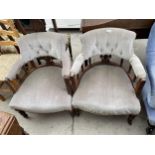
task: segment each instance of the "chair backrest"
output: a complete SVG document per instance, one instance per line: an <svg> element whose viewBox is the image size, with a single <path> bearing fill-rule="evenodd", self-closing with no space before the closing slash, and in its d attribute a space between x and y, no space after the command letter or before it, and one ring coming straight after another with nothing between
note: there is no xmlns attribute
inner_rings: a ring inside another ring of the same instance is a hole
<svg viewBox="0 0 155 155"><path fill-rule="evenodd" d="M99 55L115 55L120 57L121 58L129 60L132 56L134 51L133 50L133 41L134 41L136 36L135 32L130 31L128 30L116 28L104 28L102 29L98 29L90 31L82 35L81 39L82 45L82 52L85 59L91 58L92 56Z"/></svg>
<svg viewBox="0 0 155 155"><path fill-rule="evenodd" d="M1 26L0 33L0 46L15 46L15 49L16 47L18 54L19 52L19 48L18 50L17 41L16 43L15 38L18 38L20 36L16 28L15 27L13 20L9 19L7 21L7 19L5 20L0 20L0 28ZM6 36L8 39L9 40L6 40Z"/></svg>
<svg viewBox="0 0 155 155"><path fill-rule="evenodd" d="M25 62L25 63L38 57L45 56L51 56L60 60L62 60L63 54L65 53L67 42L68 44L68 39L66 35L62 34L60 34L53 32L41 32L37 33L34 33L25 35L20 38L18 42L19 47L21 52L22 58Z"/></svg>

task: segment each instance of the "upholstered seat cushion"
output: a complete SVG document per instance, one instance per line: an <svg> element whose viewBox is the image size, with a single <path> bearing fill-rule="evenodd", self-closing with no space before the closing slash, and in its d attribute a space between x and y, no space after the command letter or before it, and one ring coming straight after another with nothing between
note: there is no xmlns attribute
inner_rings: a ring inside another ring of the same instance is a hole
<svg viewBox="0 0 155 155"><path fill-rule="evenodd" d="M10 106L16 109L18 109L30 112L39 113L49 113L67 110L71 110L71 97L67 92L64 81L61 75L61 69L57 67L49 66L51 67L44 67L36 70L30 74L27 78L13 97L10 103Z"/></svg>
<svg viewBox="0 0 155 155"><path fill-rule="evenodd" d="M140 105L139 101L136 96L134 90L128 77L122 68L118 67L111 66L105 65L101 65L92 68L85 73L81 81L79 86L74 95L72 103L74 108L77 108L85 111L103 115L113 115L138 114L140 111Z"/></svg>
<svg viewBox="0 0 155 155"><path fill-rule="evenodd" d="M11 69L13 65L17 62L18 59L19 61L20 55L18 54L2 54L4 55L0 55L0 81L4 81L8 73Z"/></svg>

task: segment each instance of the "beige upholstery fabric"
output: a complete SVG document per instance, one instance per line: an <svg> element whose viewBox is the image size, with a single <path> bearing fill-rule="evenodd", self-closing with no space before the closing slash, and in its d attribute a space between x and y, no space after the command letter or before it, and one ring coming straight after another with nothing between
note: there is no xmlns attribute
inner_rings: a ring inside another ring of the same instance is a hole
<svg viewBox="0 0 155 155"><path fill-rule="evenodd" d="M143 80L146 80L146 73L144 68L139 58L134 54L129 60L130 63L136 76L137 77Z"/></svg>
<svg viewBox="0 0 155 155"><path fill-rule="evenodd" d="M62 61L63 66L62 73L63 76L69 76L70 69L71 65L69 53L69 51L65 49L68 42L68 40L67 35L55 33L56 32L42 32L38 33L34 33L25 35L19 38L18 43L18 45L20 49L21 55L21 59L13 66L12 70L7 76L8 79L13 79L19 70L20 70L21 66L29 61L34 59L38 57L45 56L51 56L56 58Z"/></svg>
<svg viewBox="0 0 155 155"><path fill-rule="evenodd" d="M63 77L67 77L70 76L71 62L70 55L69 54L69 50L68 50L63 54L62 59L62 67L63 65L62 70L62 75Z"/></svg>
<svg viewBox="0 0 155 155"><path fill-rule="evenodd" d="M4 55L0 55L0 81L4 81L8 73L12 70L12 66L19 60L20 56L19 54L2 54Z"/></svg>
<svg viewBox="0 0 155 155"><path fill-rule="evenodd" d="M61 75L61 69L56 67L50 67L52 66L48 67L44 67L36 70L32 73L30 74L13 97L10 103L10 106L16 109L18 109L30 112L39 113L49 113L61 111L66 110L71 110L71 97L72 96L68 95L65 85L65 84Z"/></svg>
<svg viewBox="0 0 155 155"><path fill-rule="evenodd" d="M39 33L34 33L25 35L21 37L20 38L18 42L19 47L22 55L23 60L26 62L35 58L39 56L52 56L56 58L61 60L65 50L66 46L66 45L68 41L67 35L53 32L37 32Z"/></svg>
<svg viewBox="0 0 155 155"><path fill-rule="evenodd" d="M71 74L72 76L78 74L79 70L80 71L82 63L87 59L97 55L104 55L109 54L117 56L121 58L123 58L130 61L136 76L137 74L138 78L140 78L144 80L145 80L146 76L145 70L144 69L141 63L138 58L134 53L133 47L133 43L135 39L136 34L134 32L123 29L115 28L103 28L101 29L93 30L86 33L81 36L82 49L80 54L77 56L71 69Z"/></svg>
<svg viewBox="0 0 155 155"><path fill-rule="evenodd" d="M84 54L84 58L87 59L95 55L96 55L103 54L101 55L110 54L115 55L128 60L133 54L133 43L135 39L136 35L135 32L129 31L124 29L116 28L100 28L102 29L98 29L90 31L86 33L81 36L82 48L82 53Z"/></svg>
<svg viewBox="0 0 155 155"><path fill-rule="evenodd" d="M14 66L13 64L10 70L6 76L6 79L10 79L11 80L15 78L18 73L20 73L21 69L24 64L24 62L20 57L14 64Z"/></svg>
<svg viewBox="0 0 155 155"><path fill-rule="evenodd" d="M81 69L82 64L83 64L85 59L84 58L83 54L81 52L76 58L71 68L70 74L72 75L70 76L73 76L79 73Z"/></svg>
<svg viewBox="0 0 155 155"><path fill-rule="evenodd" d="M140 104L136 96L133 88L128 77L122 68L112 66L103 65L94 67L85 73L75 94L74 94L72 103L74 108L77 108L88 112L95 113L103 115L110 115L137 114L140 112Z"/></svg>

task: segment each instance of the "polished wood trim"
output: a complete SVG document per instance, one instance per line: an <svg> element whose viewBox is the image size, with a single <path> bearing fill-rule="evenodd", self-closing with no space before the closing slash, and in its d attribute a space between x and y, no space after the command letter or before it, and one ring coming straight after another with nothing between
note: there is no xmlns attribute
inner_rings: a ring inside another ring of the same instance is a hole
<svg viewBox="0 0 155 155"><path fill-rule="evenodd" d="M61 60L59 64L57 61L57 63L53 61L54 58L53 57L45 56L44 57L40 57L36 58L36 60L32 60L23 65L19 74L17 74L15 79L11 80L9 80L7 81L12 89L12 90L17 91L26 78L34 71L37 69L48 66L53 66L57 67L62 68ZM67 92L70 94L72 94L71 82L70 77L64 77L64 81L66 85ZM40 64L36 63L39 61L36 61L38 59L40 62ZM42 61L43 59L44 61L44 62Z"/></svg>
<svg viewBox="0 0 155 155"><path fill-rule="evenodd" d="M138 97L139 96L145 82L145 81L140 79L136 80L137 78L135 74L133 79L132 79L130 74L131 72L131 65L129 65L129 70L125 70L127 69L123 68L123 64L124 60L122 59L120 59L120 63L118 63L110 61L111 55L110 56L104 55L106 56L100 55L101 61L96 62L92 63L87 63L89 64L85 65L84 64L88 61L85 61L83 65L83 66L84 66L82 71L82 68L80 72L80 73L76 75L71 77L72 83L72 87L74 94L76 90L77 89L80 82L84 74L90 69L98 65L111 65L117 67L121 67L125 72L130 80L133 87L135 91L135 93Z"/></svg>

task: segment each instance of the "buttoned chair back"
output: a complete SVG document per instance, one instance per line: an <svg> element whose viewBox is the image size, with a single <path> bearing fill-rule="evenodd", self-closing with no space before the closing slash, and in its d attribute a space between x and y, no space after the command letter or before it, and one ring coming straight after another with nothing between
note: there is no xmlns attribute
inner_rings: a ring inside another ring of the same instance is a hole
<svg viewBox="0 0 155 155"><path fill-rule="evenodd" d="M7 77L8 81L16 91L11 100L9 106L19 111L24 117L28 117L25 112L42 113L49 113L58 112L66 110L72 111L71 104L71 98L72 90L70 86L70 74L71 60L68 48L68 37L64 34L60 34L53 32L41 32L39 33L34 33L23 36L19 39L18 43L21 53L21 57L19 61L15 64L10 72Z"/></svg>
<svg viewBox="0 0 155 155"><path fill-rule="evenodd" d="M129 62L127 70L125 70L133 85L135 89L136 94L140 94L139 93L142 87L146 77L146 74L144 69L138 57L135 55L133 47L133 43L136 37L136 33L128 30L116 28L103 28L101 29L93 30L86 33L81 36L82 49L80 54L77 57L71 69L71 76L77 76L73 81L74 89L75 91L78 86L79 80L87 70L96 65L103 64L107 64L116 66L123 67L124 61L125 60ZM113 56L120 58L120 59L119 63L113 62L112 63L112 59ZM92 58L95 56L99 56L98 62L92 62ZM129 74L133 74L134 72L134 76L133 76Z"/></svg>
<svg viewBox="0 0 155 155"><path fill-rule="evenodd" d="M109 28L103 28L105 29L100 29L96 30L86 33L81 37L82 47L82 52L84 56L85 59L91 58L92 56L99 55L115 55L120 57L121 58L129 60L133 55L134 54L133 47L133 42L136 36L136 35L134 32L125 30L123 29Z"/></svg>
<svg viewBox="0 0 155 155"><path fill-rule="evenodd" d="M15 81L12 79L15 79L19 81L23 81L22 77L23 78L27 77L31 72L38 68L46 66L54 66L61 67L62 69L62 75L67 83L68 83L66 79L69 77L70 71L71 62L70 55L68 47L68 38L66 35L53 32L41 32L37 33L34 33L25 35L19 38L18 43L19 48L21 53L21 57L19 61L14 65L12 70L11 70L7 76L7 79L9 79L9 81ZM25 72L24 76L20 77L21 73L20 73L23 69ZM67 89L69 90L68 86Z"/></svg>

